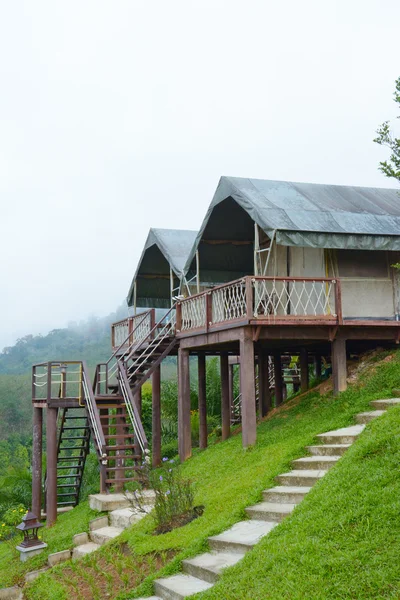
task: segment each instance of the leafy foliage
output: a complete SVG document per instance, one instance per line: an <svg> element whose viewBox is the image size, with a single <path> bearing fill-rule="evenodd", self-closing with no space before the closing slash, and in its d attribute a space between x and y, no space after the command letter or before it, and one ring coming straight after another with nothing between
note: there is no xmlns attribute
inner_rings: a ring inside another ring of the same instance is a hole
<svg viewBox="0 0 400 600"><path fill-rule="evenodd" d="M395 136L391 130L390 121L386 121L377 129L377 137L373 140L380 145L388 147L391 152L389 159L380 163L379 169L389 178L393 178L400 182L400 138ZM400 107L400 76L396 81L395 85L394 100Z"/></svg>

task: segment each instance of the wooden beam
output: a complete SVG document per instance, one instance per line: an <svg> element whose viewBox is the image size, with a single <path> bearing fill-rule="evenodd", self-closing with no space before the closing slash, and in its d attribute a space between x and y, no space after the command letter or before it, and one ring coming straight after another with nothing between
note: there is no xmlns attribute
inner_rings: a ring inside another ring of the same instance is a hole
<svg viewBox="0 0 400 600"><path fill-rule="evenodd" d="M318 380L319 379L321 378L322 370L322 365L321 356L320 354L316 354L314 358L314 366L315 376Z"/></svg>
<svg viewBox="0 0 400 600"><path fill-rule="evenodd" d="M48 528L56 522L57 516L57 422L58 408L47 408L46 423L46 452L47 464L46 497L46 519Z"/></svg>
<svg viewBox="0 0 400 600"><path fill-rule="evenodd" d="M240 382L242 402L241 403L242 425L242 443L245 448L256 443L256 413L255 390L254 357L254 347L251 328L242 330L242 335L240 341Z"/></svg>
<svg viewBox="0 0 400 600"><path fill-rule="evenodd" d="M274 368L275 390L275 405L276 407L281 405L283 401L283 385L282 368L281 353L274 353Z"/></svg>
<svg viewBox="0 0 400 600"><path fill-rule="evenodd" d="M300 351L300 369L301 391L302 393L307 391L309 388L309 382L308 359L308 355L307 348L303 347Z"/></svg>
<svg viewBox="0 0 400 600"><path fill-rule="evenodd" d="M206 390L206 359L204 353L199 353L198 358L198 399L199 421L199 447L204 450L207 446L207 439L208 435L207 430L207 413Z"/></svg>
<svg viewBox="0 0 400 600"><path fill-rule="evenodd" d="M161 463L161 366L159 365L153 373L152 378L152 461L153 467L158 467Z"/></svg>
<svg viewBox="0 0 400 600"><path fill-rule="evenodd" d="M334 388L334 394L336 395L341 392L346 390L347 386L347 371L346 348L346 339L336 338L331 344L333 384Z"/></svg>
<svg viewBox="0 0 400 600"><path fill-rule="evenodd" d="M221 389L221 410L222 432L222 440L226 440L230 435L230 416L229 383L229 362L227 353L221 353L220 358Z"/></svg>
<svg viewBox="0 0 400 600"><path fill-rule="evenodd" d="M33 429L32 452L32 512L40 521L42 502L42 455L43 433L43 409L35 407L33 409Z"/></svg>
<svg viewBox="0 0 400 600"><path fill-rule="evenodd" d="M178 439L179 457L182 462L191 456L191 434L190 391L189 351L179 348L178 353Z"/></svg>
<svg viewBox="0 0 400 600"><path fill-rule="evenodd" d="M258 355L258 371L259 393L259 406L260 416L265 417L271 408L271 396L269 382L269 378L268 355L261 351L260 351Z"/></svg>

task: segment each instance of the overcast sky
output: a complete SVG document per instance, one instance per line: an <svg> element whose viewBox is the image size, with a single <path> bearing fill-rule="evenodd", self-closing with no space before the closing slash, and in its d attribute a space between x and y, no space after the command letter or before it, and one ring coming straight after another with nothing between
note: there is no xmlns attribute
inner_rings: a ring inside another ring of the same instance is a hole
<svg viewBox="0 0 400 600"><path fill-rule="evenodd" d="M28 333L43 333L94 313L100 317L114 310L125 298L149 227L198 229L221 175L314 182L396 187L376 169L387 152L371 142L378 124L397 115L393 100L394 80L400 75L399 44L400 1L396 0L288 0L280 2L268 0L67 0L0 0L0 252L0 349Z"/></svg>

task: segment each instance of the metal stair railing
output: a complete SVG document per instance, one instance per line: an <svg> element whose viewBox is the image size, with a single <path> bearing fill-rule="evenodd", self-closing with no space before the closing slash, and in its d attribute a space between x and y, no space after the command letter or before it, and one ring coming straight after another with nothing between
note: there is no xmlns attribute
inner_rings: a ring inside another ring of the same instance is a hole
<svg viewBox="0 0 400 600"><path fill-rule="evenodd" d="M129 380L136 376L142 366L149 361L156 351L165 340L175 336L176 322L176 315L175 304L153 328L150 333L151 343L135 356L133 351L123 360L127 364L130 359L131 363L127 369L129 374L127 379Z"/></svg>
<svg viewBox="0 0 400 600"><path fill-rule="evenodd" d="M148 443L138 410L131 391L125 367L122 361L118 360L118 374L121 392L124 399L127 410L134 432L136 438L143 453L148 454Z"/></svg>
<svg viewBox="0 0 400 600"><path fill-rule="evenodd" d="M82 367L82 388L83 396L89 419L89 422L95 443L96 452L102 467L107 464L106 452L105 448L106 444L100 418L99 413L86 364L83 360L81 363Z"/></svg>
<svg viewBox="0 0 400 600"><path fill-rule="evenodd" d="M118 359L132 355L141 345L145 340L151 338L152 326L154 319L154 309L151 309L143 313L142 318L137 320L135 327L130 331L128 335L105 363L99 363L96 367L96 372L95 377L97 394L101 394L102 384L104 387L104 393L108 394L108 386L112 379L117 376L118 368ZM146 326L145 320L149 320L149 325ZM129 340L133 340L128 345Z"/></svg>

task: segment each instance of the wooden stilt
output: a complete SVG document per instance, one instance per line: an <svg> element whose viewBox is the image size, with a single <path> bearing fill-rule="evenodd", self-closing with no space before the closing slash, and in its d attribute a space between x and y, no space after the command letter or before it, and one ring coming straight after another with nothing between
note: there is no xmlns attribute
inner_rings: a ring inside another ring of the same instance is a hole
<svg viewBox="0 0 400 600"><path fill-rule="evenodd" d="M204 450L207 446L207 414L206 391L206 358L204 353L199 353L198 358L198 399L199 421L199 447Z"/></svg>
<svg viewBox="0 0 400 600"><path fill-rule="evenodd" d="M116 438L116 445L123 446L125 442L123 437L124 431L124 419L121 415L122 409L118 408L116 412L116 434L123 436L120 438ZM116 454L115 467L120 467L120 469L115 472L115 479L123 479L125 476L125 472L123 468L125 464L125 459L119 456L122 452L117 449ZM121 492L123 489L123 483L115 483L114 487L116 492Z"/></svg>
<svg viewBox="0 0 400 600"><path fill-rule="evenodd" d="M268 355L261 351L260 351L258 355L258 371L259 393L259 404L260 416L264 418L271 408L271 398L269 380Z"/></svg>
<svg viewBox="0 0 400 600"><path fill-rule="evenodd" d="M255 394L254 357L254 345L251 331L243 329L240 340L240 381L242 402L241 403L242 425L242 441L244 448L256 444L256 417Z"/></svg>
<svg viewBox="0 0 400 600"><path fill-rule="evenodd" d="M136 393L134 398L139 414L140 418L142 418L142 389L140 386L140 388Z"/></svg>
<svg viewBox="0 0 400 600"><path fill-rule="evenodd" d="M42 504L42 455L43 433L43 408L33 407L33 429L32 452L32 511L40 521Z"/></svg>
<svg viewBox="0 0 400 600"><path fill-rule="evenodd" d="M152 378L152 462L154 468L161 464L161 368L159 365L153 373Z"/></svg>
<svg viewBox="0 0 400 600"><path fill-rule="evenodd" d="M191 430L190 407L190 382L189 359L189 354L188 350L179 348L178 353L178 437L179 457L182 462L191 456Z"/></svg>
<svg viewBox="0 0 400 600"><path fill-rule="evenodd" d="M300 367L301 389L301 393L306 392L309 388L309 381L308 358L308 353L307 349L303 347L300 351Z"/></svg>
<svg viewBox="0 0 400 600"><path fill-rule="evenodd" d="M314 358L314 365L315 377L320 380L322 372L321 356L320 354L316 354Z"/></svg>
<svg viewBox="0 0 400 600"><path fill-rule="evenodd" d="M283 401L283 387L282 366L281 355L278 353L274 353L274 368L275 390L275 406L280 406Z"/></svg>
<svg viewBox="0 0 400 600"><path fill-rule="evenodd" d="M57 518L57 421L58 409L47 407L46 424L46 444L47 466L46 489L46 516L47 526L49 527L55 523Z"/></svg>
<svg viewBox="0 0 400 600"><path fill-rule="evenodd" d="M332 363L333 385L335 395L347 389L347 371L346 348L346 339L337 338L331 342Z"/></svg>
<svg viewBox="0 0 400 600"><path fill-rule="evenodd" d="M221 353L220 358L221 387L221 410L222 432L222 440L227 439L230 435L230 412L229 389L229 358L227 353Z"/></svg>

